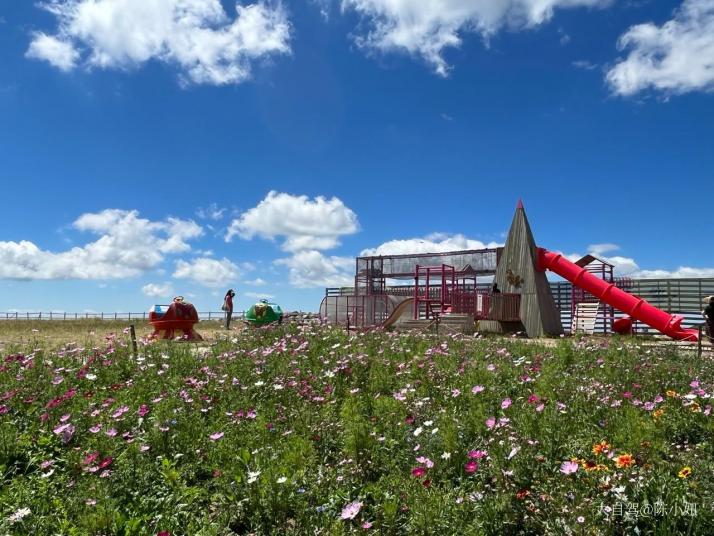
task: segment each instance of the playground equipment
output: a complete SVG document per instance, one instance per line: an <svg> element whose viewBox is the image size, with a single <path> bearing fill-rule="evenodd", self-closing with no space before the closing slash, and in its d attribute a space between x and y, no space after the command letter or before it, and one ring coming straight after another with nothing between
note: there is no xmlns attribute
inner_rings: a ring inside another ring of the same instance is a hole
<svg viewBox="0 0 714 536"><path fill-rule="evenodd" d="M274 322L281 323L283 318L283 312L281 308L278 304L272 303L265 300L261 300L249 308L246 314L246 321L248 324L256 326L269 324Z"/></svg>
<svg viewBox="0 0 714 536"><path fill-rule="evenodd" d="M149 323L154 327L154 331L150 337L156 339L175 339L177 332L182 332L181 339L188 340L202 340L201 335L196 332L193 328L195 324L199 322L198 313L193 305L177 298L169 305L154 305L149 312Z"/></svg>
<svg viewBox="0 0 714 536"><path fill-rule="evenodd" d="M676 340L697 341L699 337L697 330L680 327L683 319L681 316L669 314L653 306L643 299L632 295L620 289L613 283L609 283L594 276L585 269L569 261L560 254L549 251L543 248L537 248L537 266L540 271L549 270L569 281L575 286L583 289L630 316L615 322L613 328L619 332L630 332L632 324L632 318L638 320L656 329L662 333Z"/></svg>
<svg viewBox="0 0 714 536"><path fill-rule="evenodd" d="M691 296L697 296L696 317L703 290L714 287L703 281L667 280L664 288L654 287L650 280L635 281L625 278L615 278L613 265L590 254L573 263L559 255L536 246L523 204L519 200L505 245L501 248L401 255L385 255L356 258L355 287L328 289L320 307L321 319L327 323L345 325L349 328L386 327L427 327L433 323L449 322L461 315L479 322L479 330L503 333L526 333L529 337L558 336L564 334L563 320L570 318L570 331L633 333L635 321L641 322L639 329L647 325L677 340L698 341L698 330L682 327L683 316L663 311L685 312L692 323ZM571 283L550 282L544 273L549 270ZM477 277L492 277L501 292L490 292L492 281L478 283ZM662 309L628 291L646 296ZM405 319L408 307L412 311L411 319ZM557 304L554 295L553 288L557 288Z"/></svg>

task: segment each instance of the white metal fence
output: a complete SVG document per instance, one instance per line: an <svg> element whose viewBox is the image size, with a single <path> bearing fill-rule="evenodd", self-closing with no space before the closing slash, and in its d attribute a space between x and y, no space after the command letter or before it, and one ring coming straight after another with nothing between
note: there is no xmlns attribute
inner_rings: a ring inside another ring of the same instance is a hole
<svg viewBox="0 0 714 536"><path fill-rule="evenodd" d="M85 313L53 312L0 312L0 321L9 320L80 320L88 319L101 320L114 320L118 321L123 320L148 320L149 312L141 312ZM225 317L225 313L221 311L198 312L199 320L223 320ZM234 311L232 317L235 320L241 320L245 319L246 311Z"/></svg>

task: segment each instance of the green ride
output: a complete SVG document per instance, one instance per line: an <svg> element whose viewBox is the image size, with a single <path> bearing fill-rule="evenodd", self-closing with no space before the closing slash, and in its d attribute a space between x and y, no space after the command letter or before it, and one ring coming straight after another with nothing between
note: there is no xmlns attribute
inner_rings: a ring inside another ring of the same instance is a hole
<svg viewBox="0 0 714 536"><path fill-rule="evenodd" d="M265 300L261 300L250 307L246 314L245 321L252 325L264 325L276 322L281 323L283 319L283 312L281 308L278 304L272 303Z"/></svg>

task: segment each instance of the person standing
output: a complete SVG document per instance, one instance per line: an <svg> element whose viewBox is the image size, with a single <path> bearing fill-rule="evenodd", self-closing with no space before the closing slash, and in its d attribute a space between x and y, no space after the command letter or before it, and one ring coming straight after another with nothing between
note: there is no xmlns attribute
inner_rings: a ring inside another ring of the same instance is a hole
<svg viewBox="0 0 714 536"><path fill-rule="evenodd" d="M232 319L233 309L233 298L235 295L234 289L229 289L226 294L224 298L224 303L222 308L225 313L225 329L230 329L230 324Z"/></svg>
<svg viewBox="0 0 714 536"><path fill-rule="evenodd" d="M714 341L714 296L710 296L705 299L705 303L709 302L708 303L702 312L707 324L707 329L709 338Z"/></svg>

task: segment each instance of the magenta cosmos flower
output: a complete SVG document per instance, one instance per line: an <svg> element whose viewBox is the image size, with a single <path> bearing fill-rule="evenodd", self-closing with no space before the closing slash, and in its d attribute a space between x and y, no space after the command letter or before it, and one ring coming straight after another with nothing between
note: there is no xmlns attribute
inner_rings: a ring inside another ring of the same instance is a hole
<svg viewBox="0 0 714 536"><path fill-rule="evenodd" d="M466 473L471 474L475 472L478 468L478 464L475 460L471 460L464 465L464 469Z"/></svg>
<svg viewBox="0 0 714 536"><path fill-rule="evenodd" d="M357 515L361 509L362 503L358 501L356 501L347 504L343 509L341 513L341 519L345 520L350 519L354 519Z"/></svg>

